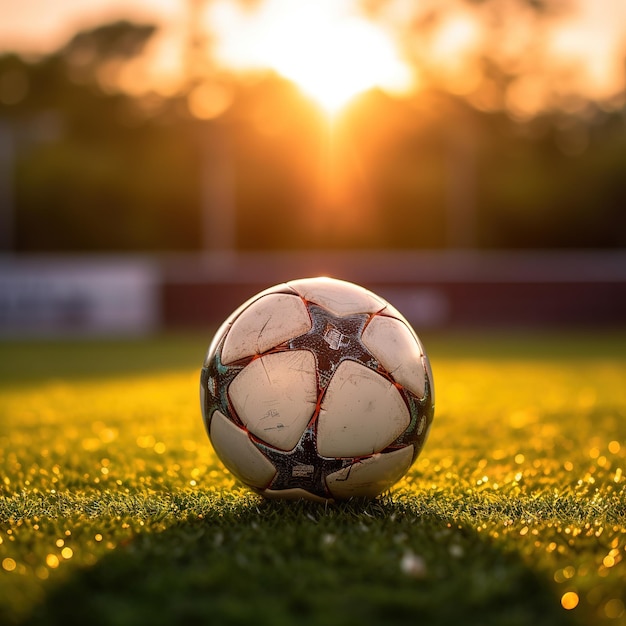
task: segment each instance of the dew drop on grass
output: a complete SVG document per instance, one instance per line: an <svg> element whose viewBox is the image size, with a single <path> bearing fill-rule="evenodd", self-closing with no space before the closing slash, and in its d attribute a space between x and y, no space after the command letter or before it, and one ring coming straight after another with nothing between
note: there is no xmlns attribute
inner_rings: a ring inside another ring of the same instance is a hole
<svg viewBox="0 0 626 626"><path fill-rule="evenodd" d="M615 559L612 555L608 554L610 555L605 556L603 560L603 563L604 567L609 568L613 567L615 564Z"/></svg>
<svg viewBox="0 0 626 626"><path fill-rule="evenodd" d="M579 603L579 597L577 593L572 591L564 593L561 599L561 604L565 610L571 610L577 607Z"/></svg>
<svg viewBox="0 0 626 626"><path fill-rule="evenodd" d="M617 454L619 453L621 448L621 443L620 445L619 441L613 440L608 444L608 448L609 452L613 454Z"/></svg>
<svg viewBox="0 0 626 626"><path fill-rule="evenodd" d="M58 567L59 565L59 560L57 556L53 554L48 554L46 557L46 563L49 568L54 569Z"/></svg>
<svg viewBox="0 0 626 626"><path fill-rule="evenodd" d="M623 601L619 598L615 598L610 600L605 604L604 611L606 616L610 619L617 619L623 616L626 612L626 608Z"/></svg>
<svg viewBox="0 0 626 626"><path fill-rule="evenodd" d="M64 559L68 560L72 558L74 553L72 549L66 546L62 549L61 554Z"/></svg>
<svg viewBox="0 0 626 626"><path fill-rule="evenodd" d="M9 557L3 559L2 564L3 569L8 572L11 572L15 570L17 565L15 560Z"/></svg>
<svg viewBox="0 0 626 626"><path fill-rule="evenodd" d="M40 566L35 569L35 574L38 579L42 580L46 580L49 576L49 570L44 566Z"/></svg>

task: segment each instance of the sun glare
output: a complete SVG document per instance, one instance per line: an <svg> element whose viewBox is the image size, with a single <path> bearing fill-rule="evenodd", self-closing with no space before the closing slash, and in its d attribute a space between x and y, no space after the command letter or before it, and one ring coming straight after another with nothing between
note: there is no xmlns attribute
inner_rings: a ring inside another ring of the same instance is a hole
<svg viewBox="0 0 626 626"><path fill-rule="evenodd" d="M331 0L322 0L304 5L287 0L268 0L253 11L240 9L228 2L217 3L210 16L217 35L216 52L221 64L240 70L271 69L295 83L329 112L334 113L358 94L375 87L395 92L406 92L412 87L412 75L408 65L400 58L389 35L380 27L346 8L346 4Z"/></svg>

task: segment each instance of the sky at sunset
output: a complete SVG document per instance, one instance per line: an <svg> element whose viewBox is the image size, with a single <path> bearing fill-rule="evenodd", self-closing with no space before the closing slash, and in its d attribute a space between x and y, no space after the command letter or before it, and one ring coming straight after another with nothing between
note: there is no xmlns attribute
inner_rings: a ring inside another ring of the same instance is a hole
<svg viewBox="0 0 626 626"><path fill-rule="evenodd" d="M47 0L0 0L0 49L44 52L61 45L79 29L123 17L141 20L184 20L185 1L179 0L58 0L52 2Z"/></svg>
<svg viewBox="0 0 626 626"><path fill-rule="evenodd" d="M391 87L407 88L410 82L395 44L388 32L352 12L342 12L338 7L354 7L355 2L322 1L297 3L287 0L265 0L264 20L252 19L253 14L234 7L226 0L213 0L213 24L217 26L218 55L224 62L239 68L254 65L269 66L306 89L334 91L335 100L339 101L342 95L336 86L320 84L324 79L315 73L315 60L305 58L305 50L320 40L314 28L323 29L327 49L337 63L346 63L344 76L350 75L354 83L345 87L354 91L387 81ZM165 24L161 40L170 39L170 47L162 46L163 66L171 72L177 71L175 58L180 57L171 42L184 33L189 21L188 0L56 0L53 4L48 0L0 0L0 51L45 52L61 45L80 29L121 18ZM568 15L555 24L550 46L554 58L565 58L581 67L581 79L592 96L603 96L623 89L626 53L626 0L573 0L579 7L578 13ZM468 36L458 24L451 32L452 40L441 54L452 57ZM404 0L394 0L393 6L411 6ZM364 67L368 68L368 74L357 75ZM342 44L351 37L352 47Z"/></svg>

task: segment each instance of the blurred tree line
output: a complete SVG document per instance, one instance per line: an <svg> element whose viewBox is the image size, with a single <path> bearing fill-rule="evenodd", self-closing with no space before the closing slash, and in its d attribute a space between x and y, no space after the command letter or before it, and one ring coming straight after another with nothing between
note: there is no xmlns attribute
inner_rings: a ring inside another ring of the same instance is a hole
<svg viewBox="0 0 626 626"><path fill-rule="evenodd" d="M378 90L365 93L332 122L290 83L269 72L247 81L224 73L214 74L209 85L191 84L167 97L154 92L133 95L111 87L111 78L128 61L141 54L156 28L120 21L78 34L62 48L38 60L7 53L0 57L0 225L2 248L19 252L78 251L191 251L234 244L238 249L415 248L476 247L480 248L611 247L626 246L626 108L607 111L591 104L573 113L555 110L516 122L504 110L486 111L442 89L425 89L410 97L394 98ZM204 89L206 116L193 111L190 96L200 98ZM224 227L224 211L234 223L234 234ZM231 233L232 241L220 241L222 231Z"/></svg>

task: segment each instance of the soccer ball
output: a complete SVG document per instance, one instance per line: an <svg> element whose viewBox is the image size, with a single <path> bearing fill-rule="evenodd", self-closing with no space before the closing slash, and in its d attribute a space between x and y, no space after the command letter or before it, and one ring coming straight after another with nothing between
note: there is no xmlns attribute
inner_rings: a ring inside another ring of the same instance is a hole
<svg viewBox="0 0 626 626"><path fill-rule="evenodd" d="M405 475L424 445L434 415L434 391L431 367L419 339L405 318L384 299L356 284L329 278L312 278L291 281L268 289L251 298L229 316L217 332L209 348L201 374L201 407L206 430L217 455L236 478L265 497L306 498L325 501L377 496Z"/></svg>

